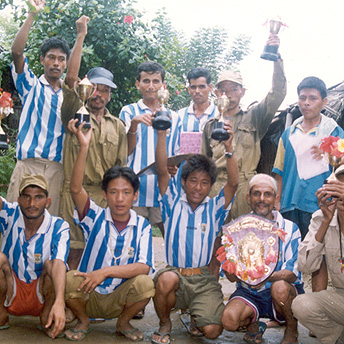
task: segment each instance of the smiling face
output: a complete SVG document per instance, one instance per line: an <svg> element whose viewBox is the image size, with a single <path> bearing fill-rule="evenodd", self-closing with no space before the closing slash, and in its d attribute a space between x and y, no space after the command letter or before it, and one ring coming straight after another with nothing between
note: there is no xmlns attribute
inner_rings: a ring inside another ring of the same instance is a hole
<svg viewBox="0 0 344 344"><path fill-rule="evenodd" d="M303 88L305 89L300 90L298 104L301 112L305 119L305 120L312 121L320 120L320 113L327 103L327 98L322 99L320 92L316 89Z"/></svg>
<svg viewBox="0 0 344 344"><path fill-rule="evenodd" d="M130 182L125 178L121 177L117 177L119 178L112 179L109 183L106 191L103 191L103 197L107 202L111 212L113 219L120 221L125 221L129 219L129 213L134 201L138 198L138 192L134 192L134 189Z"/></svg>
<svg viewBox="0 0 344 344"><path fill-rule="evenodd" d="M163 85L161 74L157 72L153 73L150 73L142 71L140 75L140 80L136 82L136 86L138 90L140 90L144 102L148 102L155 101L157 98L157 93L158 91Z"/></svg>
<svg viewBox="0 0 344 344"><path fill-rule="evenodd" d="M199 206L208 195L210 191L212 185L211 183L211 179L208 173L203 171L194 171L189 174L185 180L181 178L182 185L186 194L186 197L188 202L194 211L198 206Z"/></svg>
<svg viewBox="0 0 344 344"><path fill-rule="evenodd" d="M234 82L225 80L227 81L225 81L220 82L216 91L215 89L215 93L218 98L222 95L224 94L228 97L230 101L229 110L239 110L240 102L245 93L245 88L244 88L240 85Z"/></svg>
<svg viewBox="0 0 344 344"><path fill-rule="evenodd" d="M273 219L272 210L273 210L276 198L276 195L272 187L267 183L262 182L258 185L251 186L252 187L247 195L247 200L253 212L256 214L271 220Z"/></svg>
<svg viewBox="0 0 344 344"><path fill-rule="evenodd" d="M190 95L192 99L195 104L201 104L208 103L209 95L211 93L212 89L212 85L207 84L207 81L205 77L200 77L196 79L190 79L190 84L188 89Z"/></svg>
<svg viewBox="0 0 344 344"><path fill-rule="evenodd" d="M22 192L18 198L18 203L21 210L25 218L29 220L33 220L40 219L43 215L46 208L50 205L51 199L47 197L46 193L39 187L33 186L27 186Z"/></svg>
<svg viewBox="0 0 344 344"><path fill-rule="evenodd" d="M67 55L61 50L57 48L53 48L49 50L48 50L44 57L40 56L40 61L44 68L44 74L46 78L48 81L52 80L56 80L60 79L67 65Z"/></svg>

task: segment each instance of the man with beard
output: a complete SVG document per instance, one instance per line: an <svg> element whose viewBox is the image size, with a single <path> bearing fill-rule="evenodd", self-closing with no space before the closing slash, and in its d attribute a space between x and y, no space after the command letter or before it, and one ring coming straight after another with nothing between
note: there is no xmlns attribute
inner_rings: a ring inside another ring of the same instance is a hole
<svg viewBox="0 0 344 344"><path fill-rule="evenodd" d="M63 178L62 153L65 132L61 120L60 109L63 99L63 94L61 88L62 81L60 79L66 67L70 52L67 42L63 38L53 37L44 40L40 48L41 52L40 61L44 69L44 74L37 78L30 69L28 61L24 54L24 50L32 24L45 4L44 0L36 5L37 1L29 0L30 8L26 19L18 32L12 45L12 52L13 62L11 66L12 76L21 101L23 106L19 124L16 147L17 163L12 175L6 199L10 202L17 202L19 186L24 173L36 174L43 174L50 185L50 191L51 205L49 209L50 213L57 216L59 212L60 198L60 190Z"/></svg>
<svg viewBox="0 0 344 344"><path fill-rule="evenodd" d="M255 214L277 223L278 228L283 229L286 233L284 240L279 239L279 250L280 252L275 271L262 284L252 287L242 282L233 274L226 273L228 279L232 282L237 282L237 287L226 306L222 316L222 323L224 328L229 331L237 331L240 327L247 328L246 332L243 339L248 343L253 343L257 344L261 343L263 334L266 328L266 324L258 322L260 317L267 317L275 320L279 323L286 323L286 329L281 344L292 343L298 343L297 321L294 317L291 310L291 305L294 298L299 294L304 293L301 277L301 273L297 270L297 260L298 248L301 237L300 232L296 224L288 220L283 219L282 215L278 212L273 210L277 192L277 183L271 176L264 174L258 174L250 180L247 198L248 203Z"/></svg>
<svg viewBox="0 0 344 344"><path fill-rule="evenodd" d="M3 236L0 258L0 331L9 328L9 319L8 314L17 315L27 315L40 316L40 327L49 337L54 338L61 334L65 324L65 306L64 297L66 278L66 262L69 249L69 231L68 224L60 218L51 216L46 209L50 204L51 200L48 196L48 183L42 174L32 175L24 174L19 187L18 203L11 203L0 197L0 231Z"/></svg>
<svg viewBox="0 0 344 344"><path fill-rule="evenodd" d="M91 68L87 75L89 81L98 85L96 93L88 99L86 107L90 113L90 121L92 129L92 136L86 164L83 186L95 203L102 207L106 207L106 202L103 198L101 184L105 171L114 165L126 166L127 160L127 142L124 124L117 118L109 113L106 107L111 98L111 88L117 88L113 81L113 73L101 67ZM61 207L61 216L70 224L71 236L71 251L68 262L71 269L76 269L85 244L81 229L73 223L73 215L74 203L70 191L70 182L71 174L79 149L77 138L68 129L68 122L78 110L82 104L74 90L74 85L78 80L83 42L87 33L87 26L89 19L86 15L77 20L77 36L68 67L66 77L63 84L64 101L61 108L61 113L63 124L66 130L66 136L64 148L64 157L63 162L65 175L62 192Z"/></svg>

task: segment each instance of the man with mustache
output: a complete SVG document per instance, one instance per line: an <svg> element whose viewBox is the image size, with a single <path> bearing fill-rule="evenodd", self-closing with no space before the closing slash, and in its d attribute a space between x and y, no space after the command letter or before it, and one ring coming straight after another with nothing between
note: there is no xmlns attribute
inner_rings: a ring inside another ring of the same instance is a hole
<svg viewBox="0 0 344 344"><path fill-rule="evenodd" d="M113 74L104 68L96 67L87 72L88 79L97 86L96 93L87 100L86 107L90 114L90 121L92 128L92 135L84 175L83 187L98 206L106 207L106 202L103 198L101 184L105 171L114 165L127 166L127 143L125 127L122 121L110 114L106 107L111 98L111 88L116 88L113 79ZM83 43L87 33L87 25L90 19L84 15L76 21L77 31L77 36L68 67L67 74L62 86L64 95L64 101L61 108L61 113L63 124L66 130L66 136L64 148L64 157L63 161L65 178L63 184L61 204L61 216L70 224L71 238L71 248L68 262L71 269L76 269L82 254L85 243L81 229L73 222L73 215L74 203L69 189L71 174L79 149L77 138L68 129L68 122L80 108L82 104L73 87L78 80Z"/></svg>
<svg viewBox="0 0 344 344"><path fill-rule="evenodd" d="M6 199L11 202L17 201L19 187L22 177L25 173L36 174L43 174L50 185L50 192L51 204L49 209L50 213L57 216L59 214L60 190L63 177L62 152L65 133L61 120L60 109L63 99L63 94L61 88L62 81L60 79L66 67L70 52L69 46L63 38L53 37L44 40L41 46L40 62L44 68L44 74L37 78L30 69L28 59L24 54L24 50L30 30L36 17L44 6L45 0L39 1L30 0L30 6L27 18L18 32L12 45L12 52L13 62L11 66L12 76L21 101L23 106L20 118L16 149L17 163L12 175Z"/></svg>

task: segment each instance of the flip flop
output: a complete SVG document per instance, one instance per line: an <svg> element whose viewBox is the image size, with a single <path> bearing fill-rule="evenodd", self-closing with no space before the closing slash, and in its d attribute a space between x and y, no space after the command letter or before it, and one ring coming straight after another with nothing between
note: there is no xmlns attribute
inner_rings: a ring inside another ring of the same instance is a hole
<svg viewBox="0 0 344 344"><path fill-rule="evenodd" d="M50 338L53 339L52 337L48 335L48 331L52 331L51 330L50 328L46 328L42 327L39 323L39 325L37 325L37 329L38 329L44 333ZM63 338L65 336L63 332L61 333L57 336L54 338Z"/></svg>
<svg viewBox="0 0 344 344"><path fill-rule="evenodd" d="M160 341L154 340L152 337L151 342L151 343L156 344L170 344L171 340L170 342L170 334L169 332L162 334L156 331L153 334L161 337ZM162 340L167 336L169 336L169 338L167 342L162 342Z"/></svg>
<svg viewBox="0 0 344 344"><path fill-rule="evenodd" d="M180 319L183 324L190 335L196 337L200 337L204 336L204 332L203 334L197 327L196 324L193 323L191 319L191 316L189 312L186 312L180 316ZM192 331L191 327L193 327L197 332Z"/></svg>
<svg viewBox="0 0 344 344"><path fill-rule="evenodd" d="M7 325L0 326L0 330L5 330L10 328L10 327L7 323Z"/></svg>
<svg viewBox="0 0 344 344"><path fill-rule="evenodd" d="M243 338L243 339L246 343L253 344L259 344L262 342L262 338L261 339L256 338L260 335L263 337L264 332L266 331L267 327L266 323L262 322L260 322L258 323L259 327L259 331L255 333L252 333L248 331L246 331L245 335ZM248 335L248 337L244 337L247 335Z"/></svg>
<svg viewBox="0 0 344 344"><path fill-rule="evenodd" d="M89 329L85 330L79 329L79 330L72 328L68 329L73 332L73 336L75 334L82 333L81 337L77 339L76 339L72 337L68 337L66 334L65 337L66 339L72 341L79 341L85 338L86 335L90 333L91 330Z"/></svg>
<svg viewBox="0 0 344 344"><path fill-rule="evenodd" d="M143 337L141 338L140 339L137 335L137 339L133 339L127 336L127 334L130 334L135 335L135 332L140 331L138 328L134 328L131 330L126 330L122 332L118 331L115 332L115 334L126 337L128 339L134 342L143 341Z"/></svg>

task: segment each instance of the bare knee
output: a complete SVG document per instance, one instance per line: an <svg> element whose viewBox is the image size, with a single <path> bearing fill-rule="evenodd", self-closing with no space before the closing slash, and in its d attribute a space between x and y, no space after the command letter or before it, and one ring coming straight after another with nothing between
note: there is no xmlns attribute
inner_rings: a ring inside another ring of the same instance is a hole
<svg viewBox="0 0 344 344"><path fill-rule="evenodd" d="M287 302L289 298L294 298L296 295L295 291L290 283L287 282L282 280L281 280L274 282L271 286L271 296L273 300L279 303L285 303Z"/></svg>
<svg viewBox="0 0 344 344"><path fill-rule="evenodd" d="M240 321L239 314L238 314L230 307L226 307L229 305L228 303L223 312L221 322L222 322L222 326L228 331L232 331L233 332L237 330L239 326Z"/></svg>
<svg viewBox="0 0 344 344"><path fill-rule="evenodd" d="M168 294L172 291L176 291L179 287L179 279L178 275L173 272L169 271L163 273L158 277L157 282L155 287L156 289L156 293L163 294Z"/></svg>
<svg viewBox="0 0 344 344"><path fill-rule="evenodd" d="M206 338L209 339L216 339L220 334L221 336L222 330L223 332L223 327L220 325L215 324L211 324L203 327L203 331Z"/></svg>
<svg viewBox="0 0 344 344"><path fill-rule="evenodd" d="M3 268L4 263L5 264L9 264L8 259L6 255L4 253L0 252L0 268Z"/></svg>

